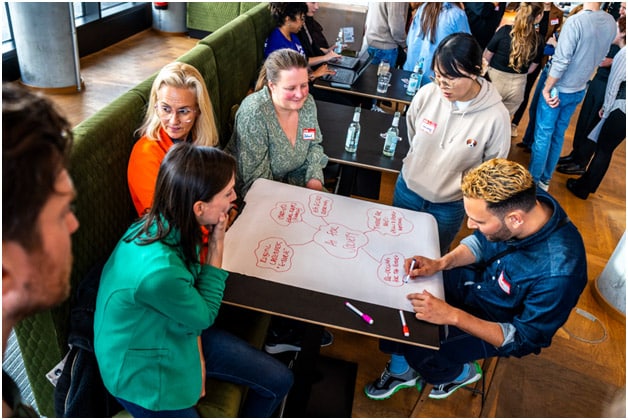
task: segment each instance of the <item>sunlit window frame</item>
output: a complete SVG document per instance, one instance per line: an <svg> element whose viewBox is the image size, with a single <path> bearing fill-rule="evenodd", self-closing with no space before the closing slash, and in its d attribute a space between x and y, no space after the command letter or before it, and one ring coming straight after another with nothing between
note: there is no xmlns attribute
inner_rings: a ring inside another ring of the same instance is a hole
<svg viewBox="0 0 628 420"><path fill-rule="evenodd" d="M117 13L133 7L142 2L72 2L74 6L75 16L75 23L77 27L92 22L111 16ZM2 41L2 54L15 50L13 31L8 2L2 2L6 14L8 27L10 35L10 39ZM80 4L80 13L77 13L77 8Z"/></svg>

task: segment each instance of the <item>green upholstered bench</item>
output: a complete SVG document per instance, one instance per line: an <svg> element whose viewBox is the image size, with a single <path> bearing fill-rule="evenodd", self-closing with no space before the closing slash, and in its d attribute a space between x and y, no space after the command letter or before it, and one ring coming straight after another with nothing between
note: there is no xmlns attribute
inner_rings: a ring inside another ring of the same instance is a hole
<svg viewBox="0 0 628 420"><path fill-rule="evenodd" d="M187 26L189 35L195 38L201 38L219 29L240 15L255 7L260 2L189 2L187 6Z"/></svg>

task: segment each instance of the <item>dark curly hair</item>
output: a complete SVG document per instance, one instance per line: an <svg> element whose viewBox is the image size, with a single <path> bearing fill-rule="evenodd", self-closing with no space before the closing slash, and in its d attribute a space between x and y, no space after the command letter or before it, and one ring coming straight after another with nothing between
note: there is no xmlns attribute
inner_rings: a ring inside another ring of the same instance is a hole
<svg viewBox="0 0 628 420"><path fill-rule="evenodd" d="M284 24L286 16L291 20L295 21L299 15L304 15L308 12L308 8L306 2L290 2L280 3L272 2L268 4L272 16L278 26L282 26Z"/></svg>

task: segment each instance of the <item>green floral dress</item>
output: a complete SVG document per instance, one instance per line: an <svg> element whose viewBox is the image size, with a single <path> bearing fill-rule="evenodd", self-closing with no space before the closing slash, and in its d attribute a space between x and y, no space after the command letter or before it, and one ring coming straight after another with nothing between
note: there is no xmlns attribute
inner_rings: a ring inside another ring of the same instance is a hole
<svg viewBox="0 0 628 420"><path fill-rule="evenodd" d="M304 187L310 179L317 179L324 183L323 170L328 160L321 145L322 137L317 120L317 109L313 98L310 94L299 112L299 118L296 143L293 147L279 124L268 88L265 86L262 90L255 92L244 99L236 113L234 131L226 150L237 159L237 179L236 188L240 197L244 197L253 182L259 178L274 180Z"/></svg>

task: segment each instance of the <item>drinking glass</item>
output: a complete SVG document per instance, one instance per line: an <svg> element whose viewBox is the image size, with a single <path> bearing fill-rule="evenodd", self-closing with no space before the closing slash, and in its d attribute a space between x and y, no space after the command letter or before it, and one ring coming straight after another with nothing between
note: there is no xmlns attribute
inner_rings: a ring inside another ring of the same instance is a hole
<svg viewBox="0 0 628 420"><path fill-rule="evenodd" d="M387 73L383 73L378 76L377 91L379 93L386 93L391 79L391 73L389 72L385 72Z"/></svg>

